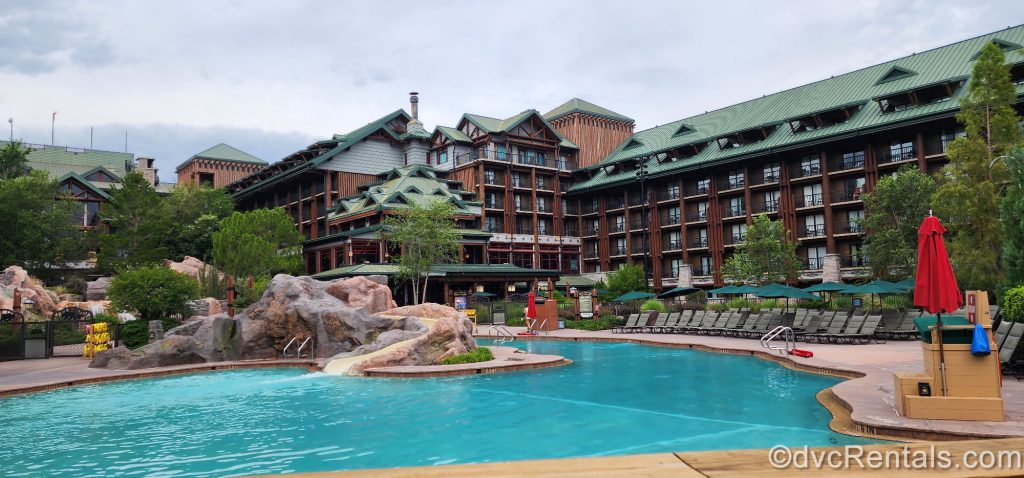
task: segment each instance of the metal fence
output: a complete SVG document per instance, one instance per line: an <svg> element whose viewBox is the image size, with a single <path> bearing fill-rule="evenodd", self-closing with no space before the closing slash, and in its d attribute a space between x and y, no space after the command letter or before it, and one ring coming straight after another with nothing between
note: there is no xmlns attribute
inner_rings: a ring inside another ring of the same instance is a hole
<svg viewBox="0 0 1024 478"><path fill-rule="evenodd" d="M12 360L59 357L83 357L86 340L86 326L96 322L88 320L32 322L0 322L0 360ZM107 343L110 348L120 346L120 324L111 324L109 331L110 339Z"/></svg>

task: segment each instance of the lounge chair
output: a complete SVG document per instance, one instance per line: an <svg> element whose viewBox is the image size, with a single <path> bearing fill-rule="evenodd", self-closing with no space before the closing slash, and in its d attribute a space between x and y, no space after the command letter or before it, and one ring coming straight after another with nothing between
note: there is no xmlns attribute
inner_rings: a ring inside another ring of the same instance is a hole
<svg viewBox="0 0 1024 478"><path fill-rule="evenodd" d="M798 336L802 334L811 333L816 333L823 319L823 314L809 314L807 320L799 326L793 326L793 333Z"/></svg>
<svg viewBox="0 0 1024 478"><path fill-rule="evenodd" d="M637 325L629 330L629 332L635 333L643 331L648 325L647 325L651 320L652 316L656 313L653 311L648 311L644 312L641 312L639 321Z"/></svg>
<svg viewBox="0 0 1024 478"><path fill-rule="evenodd" d="M744 319L743 314L734 314L727 319L725 323L720 327L714 326L706 332L710 335L725 335L734 330L736 330Z"/></svg>
<svg viewBox="0 0 1024 478"><path fill-rule="evenodd" d="M1020 361L1012 362L1013 356L1024 332L1024 323L1013 323L1007 334L1005 339L999 349L999 358L1002 369L1004 373L1012 373L1019 378L1021 378L1021 371L1022 364Z"/></svg>
<svg viewBox="0 0 1024 478"><path fill-rule="evenodd" d="M680 312L673 312L668 314L667 319L664 325L660 327L656 327L655 332L660 333L666 333L671 330L677 325L680 318L681 314Z"/></svg>
<svg viewBox="0 0 1024 478"><path fill-rule="evenodd" d="M1012 327L1013 323L1007 321L1003 321L998 325L994 333L994 337L995 346L997 351L1001 349L1002 344L1005 340L1011 327Z"/></svg>
<svg viewBox="0 0 1024 478"><path fill-rule="evenodd" d="M825 334L824 339L830 343L839 343L843 340L845 336L854 335L858 333L865 322L867 316L854 315L847 321L844 328L840 332L832 334Z"/></svg>
<svg viewBox="0 0 1024 478"><path fill-rule="evenodd" d="M759 338L770 331L774 327L773 322L781 323L781 316L772 315L770 312L763 312L759 314L758 319L753 328L740 330L735 336L745 338Z"/></svg>
<svg viewBox="0 0 1024 478"><path fill-rule="evenodd" d="M833 343L848 343L846 344L860 343L865 344L870 342L874 337L882 318L881 314L867 316L861 323L859 329L849 333L845 332L832 337ZM861 320L856 318L850 321L851 324Z"/></svg>
<svg viewBox="0 0 1024 478"><path fill-rule="evenodd" d="M914 340L918 338L920 333L916 326L914 319L921 316L921 313L914 313L912 312L905 315L899 326L891 332L886 332L886 337L893 340Z"/></svg>
<svg viewBox="0 0 1024 478"><path fill-rule="evenodd" d="M652 333L664 328L668 320L669 314L667 313L660 312L657 317L655 321L652 325L643 327L642 331L645 333Z"/></svg>
<svg viewBox="0 0 1024 478"><path fill-rule="evenodd" d="M732 312L723 312L721 315L710 310L707 315L703 317L699 323L691 323L684 331L684 333L688 333L699 334L711 327L716 320L722 315L728 314Z"/></svg>
<svg viewBox="0 0 1024 478"><path fill-rule="evenodd" d="M824 310L819 312L817 325L812 327L810 322L805 326L803 330L797 331L793 331L797 341L803 340L806 341L804 336L814 334L826 332L829 326L836 317L836 311Z"/></svg>
<svg viewBox="0 0 1024 478"><path fill-rule="evenodd" d="M624 325L612 328L613 333L623 333L636 327L637 327L640 317L639 313L629 315ZM497 312L494 316L497 317ZM504 316L503 312L501 316Z"/></svg>
<svg viewBox="0 0 1024 478"><path fill-rule="evenodd" d="M731 330L724 334L731 337L744 337L752 333L752 332L760 320L767 320L767 317L760 313L751 313L746 319L741 326L735 329Z"/></svg>
<svg viewBox="0 0 1024 478"><path fill-rule="evenodd" d="M683 316L674 329L673 327L672 333L685 333L688 328L700 323L709 312L705 310L695 310L689 317Z"/></svg>
<svg viewBox="0 0 1024 478"><path fill-rule="evenodd" d="M807 334L803 336L808 342L820 343L824 343L828 341L828 337L842 333L847 321L846 315L842 312L837 312L832 320L826 328L825 332L821 332L812 334Z"/></svg>
<svg viewBox="0 0 1024 478"><path fill-rule="evenodd" d="M811 317L810 310L802 308L797 308L793 313L793 319L791 327L795 330L805 328L807 322Z"/></svg>
<svg viewBox="0 0 1024 478"><path fill-rule="evenodd" d="M881 338L888 338L888 334L896 330L901 324L906 313L905 311L895 311L891 310L889 311L883 311L879 330L878 330L877 335Z"/></svg>

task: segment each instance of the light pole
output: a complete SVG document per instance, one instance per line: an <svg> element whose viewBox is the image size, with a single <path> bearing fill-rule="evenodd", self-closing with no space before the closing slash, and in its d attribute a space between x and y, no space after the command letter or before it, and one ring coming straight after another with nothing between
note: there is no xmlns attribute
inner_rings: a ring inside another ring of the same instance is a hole
<svg viewBox="0 0 1024 478"><path fill-rule="evenodd" d="M647 166L647 157L637 157L636 178L640 185L640 193L642 198L641 225L643 227L642 244L644 285L646 289L650 283L648 262L649 248L648 244L649 242L648 238L649 228L647 217L648 211L648 200L645 185L646 177L648 173Z"/></svg>
<svg viewBox="0 0 1024 478"><path fill-rule="evenodd" d="M55 119L56 115L58 112L53 110L51 120L51 145L55 145L55 137L54 133L55 127Z"/></svg>
<svg viewBox="0 0 1024 478"><path fill-rule="evenodd" d="M10 125L10 142L13 142L13 124L14 120L13 117L9 117L8 120L8 121Z"/></svg>

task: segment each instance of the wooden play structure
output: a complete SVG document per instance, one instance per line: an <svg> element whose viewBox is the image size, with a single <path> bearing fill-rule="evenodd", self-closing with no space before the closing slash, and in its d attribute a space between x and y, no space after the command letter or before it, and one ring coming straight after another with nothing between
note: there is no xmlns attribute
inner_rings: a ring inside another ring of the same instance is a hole
<svg viewBox="0 0 1024 478"><path fill-rule="evenodd" d="M929 337L925 336L921 342L925 373L895 373L895 391L897 408L900 414L909 418L986 421L1004 421L1004 405L1001 396L1001 375L997 348L994 342L987 294L982 291L967 291L967 320L969 325L944 325L940 332L934 325L928 328ZM971 341L953 340L951 336L970 337L975 325L980 323L986 331L992 352L984 356L971 355Z"/></svg>

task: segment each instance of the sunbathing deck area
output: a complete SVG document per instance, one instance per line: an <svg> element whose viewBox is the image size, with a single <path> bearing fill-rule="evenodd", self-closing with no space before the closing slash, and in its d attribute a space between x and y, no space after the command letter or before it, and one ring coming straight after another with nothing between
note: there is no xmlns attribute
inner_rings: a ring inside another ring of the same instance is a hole
<svg viewBox="0 0 1024 478"><path fill-rule="evenodd" d="M850 379L831 388L836 397L850 412L850 417L858 434L913 440L946 440L972 438L1024 437L1024 384L1011 377L1004 377L1003 392L1007 420L1003 422L948 421L913 419L900 416L896 410L893 393L893 372L919 372L923 371L920 341L893 341L860 345L814 344L799 343L798 348L814 352L813 358L787 357L762 348L758 340L717 336L649 333L613 333L609 331L587 331L571 329L562 329L546 334L518 338L522 340L586 340L631 342L659 346L686 347L708 351L755 355L797 369L846 377ZM525 332L525 328L509 327L514 333ZM486 324L479 331L485 334Z"/></svg>

